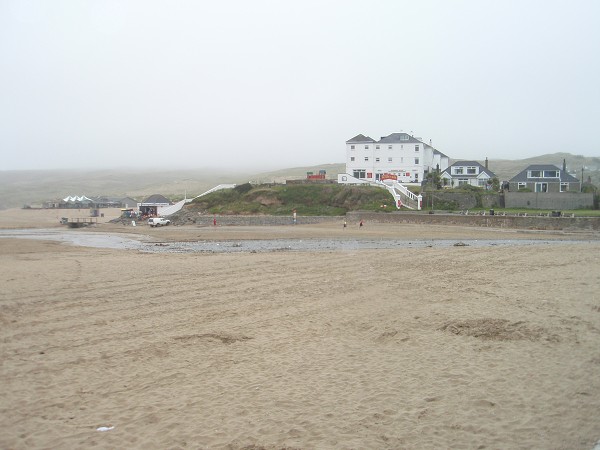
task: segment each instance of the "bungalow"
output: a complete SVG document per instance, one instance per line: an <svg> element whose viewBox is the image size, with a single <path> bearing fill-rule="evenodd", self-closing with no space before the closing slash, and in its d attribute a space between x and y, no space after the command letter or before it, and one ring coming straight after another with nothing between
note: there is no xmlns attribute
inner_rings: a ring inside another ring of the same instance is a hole
<svg viewBox="0 0 600 450"><path fill-rule="evenodd" d="M163 209L173 204L165 197L159 194L154 194L149 197L138 204L138 209L140 213L144 216L160 216Z"/></svg>
<svg viewBox="0 0 600 450"><path fill-rule="evenodd" d="M444 186L459 186L468 185L486 188L491 185L491 180L497 176L487 168L487 158L485 167L476 161L458 161L442 171L440 176Z"/></svg>
<svg viewBox="0 0 600 450"><path fill-rule="evenodd" d="M524 170L509 180L509 190L513 192L527 190L538 193L579 192L581 187L580 181L566 172L565 168L561 169L554 165L535 164L529 166Z"/></svg>

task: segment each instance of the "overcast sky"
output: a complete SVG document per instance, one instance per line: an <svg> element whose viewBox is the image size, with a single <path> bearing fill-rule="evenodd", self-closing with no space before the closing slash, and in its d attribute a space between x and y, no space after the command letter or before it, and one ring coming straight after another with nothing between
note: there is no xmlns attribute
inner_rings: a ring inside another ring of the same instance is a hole
<svg viewBox="0 0 600 450"><path fill-rule="evenodd" d="M345 141L360 133L376 139L401 130L419 136L453 159L520 159L558 151L600 157L600 1L454 0L385 1L317 0L162 1L154 0L0 0L0 170L25 169L146 167L213 167L237 169L268 169L345 162Z"/></svg>

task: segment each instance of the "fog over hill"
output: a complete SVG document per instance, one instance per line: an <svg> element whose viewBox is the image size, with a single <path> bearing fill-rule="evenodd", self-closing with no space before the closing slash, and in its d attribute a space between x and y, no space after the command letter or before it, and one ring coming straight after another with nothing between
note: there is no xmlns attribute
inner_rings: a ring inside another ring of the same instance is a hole
<svg viewBox="0 0 600 450"><path fill-rule="evenodd" d="M39 206L45 201L59 199L71 195L124 197L129 196L140 200L152 194L159 193L174 200L198 195L219 184L228 183L282 183L287 179L302 179L310 171L326 170L328 178L337 179L337 174L345 171L345 163L286 168L274 171L261 173L250 173L242 171L215 170L208 168L177 170L142 170L117 168L113 170L78 170L0 171L0 209L19 207L26 205ZM566 153L555 153L519 160L488 160L488 167L502 180L508 180L531 164L554 164L561 167L564 159L569 171L580 180L583 168L584 182L590 177L593 184L600 186L600 157L588 157ZM462 159L451 159L451 163ZM485 160L478 160L483 165Z"/></svg>

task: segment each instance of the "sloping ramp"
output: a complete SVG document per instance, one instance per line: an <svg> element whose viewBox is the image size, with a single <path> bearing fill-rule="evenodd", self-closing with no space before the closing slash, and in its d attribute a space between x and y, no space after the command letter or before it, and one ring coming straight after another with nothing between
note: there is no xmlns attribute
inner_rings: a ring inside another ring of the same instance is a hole
<svg viewBox="0 0 600 450"><path fill-rule="evenodd" d="M187 199L185 203L188 203L195 199L203 196L216 191L223 189L231 189L236 187L236 184L220 184L201 194L191 199Z"/></svg>
<svg viewBox="0 0 600 450"><path fill-rule="evenodd" d="M396 205L397 209L400 209L401 207L405 207L409 209L420 209L419 201L417 195L416 195L403 185L394 180L386 180L382 181L375 182L375 185L386 188L390 192L394 198Z"/></svg>
<svg viewBox="0 0 600 450"><path fill-rule="evenodd" d="M216 191L223 189L229 189L234 188L237 184L220 184L201 194L191 199L184 199L178 202L173 205L163 208L162 208L160 212L161 216L166 216L171 215L181 210L185 204L190 202L195 199Z"/></svg>
<svg viewBox="0 0 600 450"><path fill-rule="evenodd" d="M163 216L167 216L172 214L181 210L186 202L187 199L185 199L167 207L162 208L160 211L160 215Z"/></svg>

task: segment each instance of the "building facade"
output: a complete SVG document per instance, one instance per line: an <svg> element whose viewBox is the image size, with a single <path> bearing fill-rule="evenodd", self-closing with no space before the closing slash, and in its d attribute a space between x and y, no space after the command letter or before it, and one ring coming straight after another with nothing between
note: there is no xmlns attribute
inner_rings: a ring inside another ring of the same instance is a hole
<svg viewBox="0 0 600 450"><path fill-rule="evenodd" d="M487 168L476 161L458 161L453 164L442 171L441 176L443 185L447 187L457 187L465 185L469 185L479 187L486 189L491 185L491 180L497 176ZM487 158L486 160L486 165L487 167Z"/></svg>
<svg viewBox="0 0 600 450"><path fill-rule="evenodd" d="M581 188L581 184L579 180L566 172L565 168L561 169L557 166L548 164L544 165L537 164L531 165L509 180L509 189L511 192L528 191L539 193L580 192Z"/></svg>
<svg viewBox="0 0 600 450"><path fill-rule="evenodd" d="M370 182L392 179L404 184L420 184L428 173L434 170L445 170L449 164L449 158L431 146L406 133L394 133L377 141L369 137L359 134L346 142L346 173L338 175L338 182L343 183Z"/></svg>

